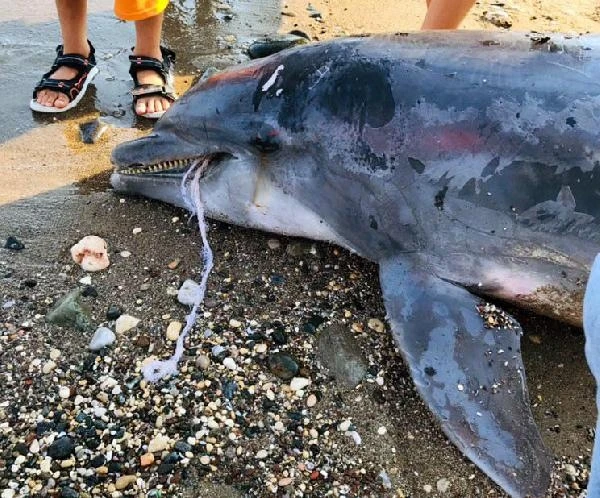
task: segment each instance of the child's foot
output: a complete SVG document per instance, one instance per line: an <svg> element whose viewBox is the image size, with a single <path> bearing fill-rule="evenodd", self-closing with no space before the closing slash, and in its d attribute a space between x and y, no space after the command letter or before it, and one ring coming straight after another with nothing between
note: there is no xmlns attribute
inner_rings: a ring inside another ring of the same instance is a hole
<svg viewBox="0 0 600 498"><path fill-rule="evenodd" d="M145 96L140 95L135 103L135 111L138 116L142 116L153 113L164 113L171 105L172 101L165 97L159 94L153 94ZM142 70L137 73L138 81L140 85L149 85L164 86L165 83L160 75L156 72L152 70Z"/></svg>
<svg viewBox="0 0 600 498"><path fill-rule="evenodd" d="M96 65L94 47L88 41L89 51L87 57L76 52L64 53L62 44L56 48L57 56L50 71L46 73L35 87L30 105L31 109L38 112L51 113L57 113L66 111L76 106L84 95L90 82L98 72Z"/></svg>
<svg viewBox="0 0 600 498"><path fill-rule="evenodd" d="M46 107L54 107L60 109L64 108L70 103L70 99L66 94L48 89L41 89L37 95L36 102ZM53 73L48 77L58 80L71 80L77 75L78 71L69 67L61 66Z"/></svg>
<svg viewBox="0 0 600 498"><path fill-rule="evenodd" d="M159 119L177 98L172 86L175 54L164 47L160 47L161 57L146 56L137 54L129 57L130 61L130 74L134 81L134 88L132 92L134 103L134 108L137 115L152 119Z"/></svg>

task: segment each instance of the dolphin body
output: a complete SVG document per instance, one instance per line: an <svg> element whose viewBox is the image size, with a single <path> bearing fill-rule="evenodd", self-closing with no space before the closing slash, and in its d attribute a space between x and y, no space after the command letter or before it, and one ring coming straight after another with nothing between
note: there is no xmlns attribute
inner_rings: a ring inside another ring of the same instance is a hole
<svg viewBox="0 0 600 498"><path fill-rule="evenodd" d="M341 39L293 49L212 76L191 89L158 122L149 136L118 146L113 153L113 188L185 207L180 185L183 174L193 160L211 161L199 184L207 216L246 227L333 242L379 264L381 285L391 329L420 394L455 445L513 497L543 497L549 485L552 462L532 418L520 349L521 327L511 316L483 304L480 296L498 298L569 323L581 325L583 293L591 265L600 248L600 38L470 32L430 33Z"/></svg>

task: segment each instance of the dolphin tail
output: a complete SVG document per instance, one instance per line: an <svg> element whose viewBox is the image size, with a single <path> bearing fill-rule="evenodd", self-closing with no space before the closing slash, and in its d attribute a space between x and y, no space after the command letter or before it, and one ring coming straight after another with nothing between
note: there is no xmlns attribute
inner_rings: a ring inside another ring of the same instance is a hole
<svg viewBox="0 0 600 498"><path fill-rule="evenodd" d="M597 386L596 400L599 413L600 411L600 392L598 392L598 385L600 382L600 255L598 255L593 265L588 281L584 298L583 321L586 340L585 352L590 369L596 380ZM600 496L600 417L597 422L595 442L592 457L591 471L587 491L590 498Z"/></svg>
<svg viewBox="0 0 600 498"><path fill-rule="evenodd" d="M531 412L520 348L521 327L511 316L492 307L485 308L478 298L464 289L426 272L417 256L403 256L380 262L380 278L387 312L394 336L410 369L414 381L420 394L440 422L443 430L455 445L508 493L514 497L544 497L549 486L553 460L544 446Z"/></svg>

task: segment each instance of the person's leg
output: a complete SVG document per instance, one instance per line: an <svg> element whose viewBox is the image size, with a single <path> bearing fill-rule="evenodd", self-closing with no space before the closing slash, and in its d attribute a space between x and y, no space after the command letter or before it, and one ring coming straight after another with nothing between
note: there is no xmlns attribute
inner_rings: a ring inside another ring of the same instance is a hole
<svg viewBox="0 0 600 498"><path fill-rule="evenodd" d="M162 60L162 55L160 47L163 19L163 12L155 16L142 20L135 21L136 37L136 42L133 55L152 57L157 59ZM171 102L167 99L161 96L153 95L155 96L141 96L137 101L135 110L138 115L142 115L167 110L170 106ZM165 83L159 74L151 70L144 70L137 73L138 80L140 84L149 84L164 85Z"/></svg>
<svg viewBox="0 0 600 498"><path fill-rule="evenodd" d="M81 55L85 57L89 56L90 48L87 41L87 0L56 0L56 4L61 30L65 54L71 53ZM50 107L64 108L69 103L69 99L65 94L58 92L45 89L40 91L37 96L37 102L43 105ZM50 77L57 79L63 79L67 80L73 78L77 75L77 70L72 68L63 66L58 68Z"/></svg>
<svg viewBox="0 0 600 498"><path fill-rule="evenodd" d="M425 30L442 29L457 29L475 2L475 0L426 0L428 9L421 29Z"/></svg>

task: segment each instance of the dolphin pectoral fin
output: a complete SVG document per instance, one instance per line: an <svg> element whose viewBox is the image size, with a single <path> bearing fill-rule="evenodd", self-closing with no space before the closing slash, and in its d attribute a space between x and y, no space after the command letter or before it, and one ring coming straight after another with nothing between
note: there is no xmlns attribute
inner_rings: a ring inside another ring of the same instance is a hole
<svg viewBox="0 0 600 498"><path fill-rule="evenodd" d="M420 268L417 258L403 256L380 262L380 279L387 312L395 340L408 364L419 393L439 420L445 433L458 448L513 497L544 497L550 482L552 459L545 448L531 413L520 349L521 326L505 313L483 321L480 300L461 287L442 280ZM498 328L488 328L486 324L499 322L505 325Z"/></svg>

